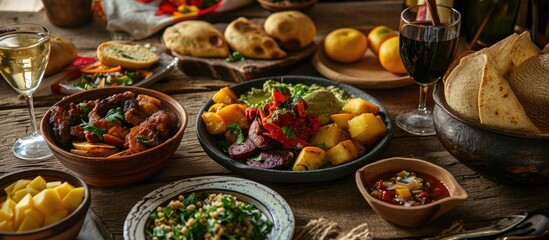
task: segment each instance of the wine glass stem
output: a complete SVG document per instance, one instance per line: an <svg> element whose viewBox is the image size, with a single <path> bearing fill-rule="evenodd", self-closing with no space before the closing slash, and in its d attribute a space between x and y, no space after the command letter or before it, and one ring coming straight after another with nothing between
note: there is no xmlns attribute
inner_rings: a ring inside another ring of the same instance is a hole
<svg viewBox="0 0 549 240"><path fill-rule="evenodd" d="M425 85L421 84L420 87L419 100L418 111L425 112L427 111L426 104L427 90L428 92L429 85Z"/></svg>
<svg viewBox="0 0 549 240"><path fill-rule="evenodd" d="M32 131L32 133L35 133L39 132L37 131L35 115L33 100L33 97L31 93L30 95L26 96L25 99L27 103L29 111L31 123Z"/></svg>

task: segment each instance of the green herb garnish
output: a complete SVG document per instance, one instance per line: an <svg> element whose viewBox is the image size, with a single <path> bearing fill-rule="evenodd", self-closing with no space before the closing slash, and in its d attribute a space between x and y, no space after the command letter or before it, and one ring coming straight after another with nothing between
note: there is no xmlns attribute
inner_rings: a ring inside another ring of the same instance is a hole
<svg viewBox="0 0 549 240"><path fill-rule="evenodd" d="M243 132L239 124L237 123L231 123L228 127L227 125L227 130L231 131L230 132L230 133L238 135L237 136L236 144L240 144L245 141L245 137Z"/></svg>
<svg viewBox="0 0 549 240"><path fill-rule="evenodd" d="M116 107L118 108L111 109L108 111L105 117L105 119L109 122L117 121L121 121L124 120L124 113L121 107Z"/></svg>
<svg viewBox="0 0 549 240"><path fill-rule="evenodd" d="M84 131L91 133L93 133L102 141L103 141L103 137L102 135L106 133L106 130L92 126L90 126L87 122L83 121L84 122L79 125L83 127Z"/></svg>
<svg viewBox="0 0 549 240"><path fill-rule="evenodd" d="M87 116L89 112L89 107L87 103L83 102L79 104L81 113L82 115Z"/></svg>
<svg viewBox="0 0 549 240"><path fill-rule="evenodd" d="M227 63L228 62L233 62L242 61L246 60L245 56L239 52L237 51L233 52L226 58Z"/></svg>
<svg viewBox="0 0 549 240"><path fill-rule="evenodd" d="M286 126L282 126L282 130L284 134L287 138L291 138L295 137L295 135L294 131L290 128Z"/></svg>

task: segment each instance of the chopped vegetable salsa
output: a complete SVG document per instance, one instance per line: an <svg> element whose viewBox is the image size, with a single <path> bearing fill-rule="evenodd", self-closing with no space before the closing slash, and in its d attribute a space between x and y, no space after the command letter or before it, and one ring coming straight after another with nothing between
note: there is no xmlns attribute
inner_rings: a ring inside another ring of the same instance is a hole
<svg viewBox="0 0 549 240"><path fill-rule="evenodd" d="M413 172L402 170L402 171L381 177L378 181L377 180L369 190L370 195L385 202L393 204L406 206L406 207L422 205L434 202L443 198L450 196L447 188L441 181L427 174L421 173L420 175Z"/></svg>
<svg viewBox="0 0 549 240"><path fill-rule="evenodd" d="M147 224L146 233L149 238L153 240L174 239L243 239L258 240L267 239L273 227L273 223L267 219L259 209L252 204L241 201L233 195L220 193L202 193L198 194L192 193L187 196L180 195L177 199L170 201L166 206L157 208L157 210L150 215L150 219Z"/></svg>

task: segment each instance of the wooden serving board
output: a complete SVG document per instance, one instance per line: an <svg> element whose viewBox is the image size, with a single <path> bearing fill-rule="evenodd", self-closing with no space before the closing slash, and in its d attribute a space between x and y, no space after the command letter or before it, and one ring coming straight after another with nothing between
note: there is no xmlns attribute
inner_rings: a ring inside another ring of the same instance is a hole
<svg viewBox="0 0 549 240"><path fill-rule="evenodd" d="M233 62L228 62L223 58L202 58L182 55L172 51L172 54L179 59L178 66L182 72L190 76L197 75L210 77L227 81L240 82L262 77L275 76L283 75L290 67L310 57L315 53L317 48L314 42L306 47L298 51L293 52L285 51L289 55L285 58L276 60L265 60L247 59L243 61ZM262 27L266 18L256 18L248 20ZM222 34L229 23L215 24Z"/></svg>
<svg viewBox="0 0 549 240"><path fill-rule="evenodd" d="M282 75L293 65L302 61L313 55L317 49L316 44L313 43L303 49L296 52L287 52L288 56L286 58L278 60L261 60L247 59L243 61L233 62L228 62L223 58L203 58L188 56L184 56L173 52L171 53L179 59L178 66L181 71L188 75L199 75L206 76L227 81L240 82L262 77Z"/></svg>
<svg viewBox="0 0 549 240"><path fill-rule="evenodd" d="M330 59L322 47L324 43L324 39L322 39L316 53L312 59L312 64L318 72L327 78L348 84L363 88L375 89L400 87L409 85L415 83L408 74L400 75L389 72L382 67L376 55L369 49L366 52L362 59L351 63L341 63ZM354 27L358 30L367 35L372 28L368 26Z"/></svg>

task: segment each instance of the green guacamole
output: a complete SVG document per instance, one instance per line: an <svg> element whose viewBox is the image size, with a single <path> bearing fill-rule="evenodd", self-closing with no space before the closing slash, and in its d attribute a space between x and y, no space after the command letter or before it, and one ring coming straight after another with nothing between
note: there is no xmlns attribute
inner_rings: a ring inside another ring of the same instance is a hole
<svg viewBox="0 0 549 240"><path fill-rule="evenodd" d="M286 83L282 83L272 80L268 80L264 84L262 89L253 88L249 91L241 95L240 96L239 100L252 107L261 107L270 101L272 90L275 86L283 86L288 88L293 93L297 87L305 89L307 93L303 97L308 107L307 112L311 113L312 112L316 113L320 118L323 125L329 123L331 115L341 112L341 109L345 103L350 97L344 90L333 86L324 87L315 84L311 85L298 84L294 85Z"/></svg>

